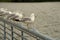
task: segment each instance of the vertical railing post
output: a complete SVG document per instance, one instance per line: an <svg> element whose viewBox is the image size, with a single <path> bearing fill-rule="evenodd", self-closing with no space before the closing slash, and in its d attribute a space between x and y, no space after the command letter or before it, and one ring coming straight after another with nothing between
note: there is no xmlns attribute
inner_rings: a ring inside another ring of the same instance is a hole
<svg viewBox="0 0 60 40"><path fill-rule="evenodd" d="M22 30L21 33L21 37L22 35L21 40L25 40L23 38L24 35Z"/></svg>
<svg viewBox="0 0 60 40"><path fill-rule="evenodd" d="M24 33L25 32L21 31L21 37L22 35L21 40L24 40L23 35L24 37ZM19 22L16 23L19 24Z"/></svg>
<svg viewBox="0 0 60 40"><path fill-rule="evenodd" d="M5 20L4 23L4 40L6 40L6 29Z"/></svg>
<svg viewBox="0 0 60 40"><path fill-rule="evenodd" d="M13 26L11 24L11 40L13 40Z"/></svg>

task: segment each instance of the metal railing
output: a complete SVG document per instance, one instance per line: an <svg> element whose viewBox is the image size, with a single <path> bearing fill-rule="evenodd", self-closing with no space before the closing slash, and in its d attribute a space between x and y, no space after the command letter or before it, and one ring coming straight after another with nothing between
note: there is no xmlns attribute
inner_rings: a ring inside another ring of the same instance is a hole
<svg viewBox="0 0 60 40"><path fill-rule="evenodd" d="M17 24L18 23L12 22L13 21L8 20L1 17L0 17L0 22L2 22L3 24L0 24L0 27L2 26L2 28L0 28L1 31L3 31L3 33L0 32L0 35L3 35L3 38L0 36L0 39L2 39L2 40L19 40L16 37L14 37L14 34L15 34L20 37L20 40L28 40L28 38L24 36L24 33L30 36L30 37L33 37L35 40L55 40L53 38L50 37L42 34L42 33L38 33L38 32L32 30L29 30L24 27L23 25L20 24ZM19 34L14 31L13 32L14 28L15 28L20 31L21 33ZM6 24L10 25L10 27L11 29L10 29L6 27ZM9 33L6 31L7 28L12 33ZM11 38L10 38L7 35L9 35ZM4 28L2 29L2 28Z"/></svg>

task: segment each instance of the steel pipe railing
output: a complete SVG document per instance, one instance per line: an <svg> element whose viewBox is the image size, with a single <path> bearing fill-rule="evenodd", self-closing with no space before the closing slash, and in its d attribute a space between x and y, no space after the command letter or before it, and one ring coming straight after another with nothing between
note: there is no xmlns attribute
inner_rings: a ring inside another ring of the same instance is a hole
<svg viewBox="0 0 60 40"><path fill-rule="evenodd" d="M13 26L11 24L11 39L13 40Z"/></svg>
<svg viewBox="0 0 60 40"><path fill-rule="evenodd" d="M21 31L22 31L27 34L37 39L38 37L39 39L40 40L40 38L44 40L54 40L54 39L48 36L41 34L43 33L34 32L36 31L26 29L23 25L19 24L17 24L6 19L4 19L0 17L0 21L5 22L5 23L11 25L9 24L14 25L12 26L16 28Z"/></svg>
<svg viewBox="0 0 60 40"><path fill-rule="evenodd" d="M10 35L7 31L6 34L9 34L7 35L11 36L11 33ZM3 32L4 30L0 28ZM12 37L16 39L14 40L18 40L14 37Z"/></svg>
<svg viewBox="0 0 60 40"><path fill-rule="evenodd" d="M6 26L4 21L4 39L5 40L6 40L6 27L5 26Z"/></svg>
<svg viewBox="0 0 60 40"><path fill-rule="evenodd" d="M0 33L1 35L5 35L2 33ZM10 40L7 36L6 38L9 40ZM2 37L1 36L1 38L2 38Z"/></svg>
<svg viewBox="0 0 60 40"><path fill-rule="evenodd" d="M27 40L24 36L17 34L14 30L13 33L26 40ZM6 27L6 30L7 28L10 32L12 30ZM1 23L0 26L4 27ZM0 28L3 32L4 30ZM8 34L11 36L11 34L7 33ZM14 37L13 36L13 38L14 38ZM15 39L16 39L16 38L15 37Z"/></svg>

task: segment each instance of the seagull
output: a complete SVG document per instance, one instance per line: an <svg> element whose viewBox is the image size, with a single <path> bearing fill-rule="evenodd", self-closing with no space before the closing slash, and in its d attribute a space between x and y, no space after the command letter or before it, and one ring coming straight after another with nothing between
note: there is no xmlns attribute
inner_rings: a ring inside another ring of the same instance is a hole
<svg viewBox="0 0 60 40"><path fill-rule="evenodd" d="M35 16L33 12L30 16L31 17L26 17L21 20L26 24L27 24L28 29L30 29L29 24L32 24L34 22L35 18Z"/></svg>
<svg viewBox="0 0 60 40"><path fill-rule="evenodd" d="M13 20L15 21L22 22L26 24L27 24L28 29L30 29L28 26L28 25L33 23L35 19L34 13L33 13L29 16L31 17L24 17L20 19L18 18Z"/></svg>
<svg viewBox="0 0 60 40"><path fill-rule="evenodd" d="M21 11L20 13L18 12L17 11L15 15L19 17L16 19L22 19L23 17L23 15Z"/></svg>
<svg viewBox="0 0 60 40"><path fill-rule="evenodd" d="M7 15L7 19L10 19L14 16L16 15L12 12L10 11L9 10L9 15Z"/></svg>
<svg viewBox="0 0 60 40"><path fill-rule="evenodd" d="M7 19L8 19L13 16L16 15L12 13L12 12L7 9L2 8L0 10L1 12L0 16L2 16Z"/></svg>
<svg viewBox="0 0 60 40"><path fill-rule="evenodd" d="M22 21L28 23L34 22L35 17L33 12L30 16L31 17L26 17L22 18Z"/></svg>
<svg viewBox="0 0 60 40"><path fill-rule="evenodd" d="M21 19L23 16L23 14L18 12L14 12L10 13L11 14L7 17L10 19L18 21L17 20L17 19Z"/></svg>
<svg viewBox="0 0 60 40"><path fill-rule="evenodd" d="M4 11L8 9L2 8L0 8L0 11Z"/></svg>
<svg viewBox="0 0 60 40"><path fill-rule="evenodd" d="M6 10L8 9L0 8L0 16L5 16L3 15L7 14L8 11Z"/></svg>

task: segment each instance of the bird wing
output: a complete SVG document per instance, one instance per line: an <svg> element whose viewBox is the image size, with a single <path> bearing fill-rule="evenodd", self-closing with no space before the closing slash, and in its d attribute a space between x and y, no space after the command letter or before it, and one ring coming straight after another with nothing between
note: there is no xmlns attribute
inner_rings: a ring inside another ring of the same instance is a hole
<svg viewBox="0 0 60 40"><path fill-rule="evenodd" d="M27 21L31 21L31 19L29 18L22 18L23 23L24 22Z"/></svg>
<svg viewBox="0 0 60 40"><path fill-rule="evenodd" d="M14 16L16 15L14 14L9 14L7 18L8 18L8 19L13 17Z"/></svg>

